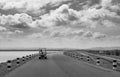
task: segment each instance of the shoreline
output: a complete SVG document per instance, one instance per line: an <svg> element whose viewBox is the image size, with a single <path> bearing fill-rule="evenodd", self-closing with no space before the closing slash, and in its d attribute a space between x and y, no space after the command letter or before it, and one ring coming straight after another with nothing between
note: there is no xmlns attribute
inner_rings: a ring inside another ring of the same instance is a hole
<svg viewBox="0 0 120 77"><path fill-rule="evenodd" d="M9 61L11 61L11 67L10 70L8 70L8 63L7 64L8 60L6 62L2 62L0 63L0 77L4 77L8 73L15 69L18 67L33 59L34 58L39 55L38 54L26 55L26 56L24 56L24 58L23 57L19 58L19 65L17 63L18 62L18 58ZM23 60L24 59L24 60Z"/></svg>

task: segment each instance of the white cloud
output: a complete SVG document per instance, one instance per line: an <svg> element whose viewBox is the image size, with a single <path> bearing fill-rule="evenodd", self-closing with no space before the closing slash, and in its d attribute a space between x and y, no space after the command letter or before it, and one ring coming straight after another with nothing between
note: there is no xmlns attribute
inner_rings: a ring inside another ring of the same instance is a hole
<svg viewBox="0 0 120 77"><path fill-rule="evenodd" d="M17 34L21 34L25 32L19 30L15 30L16 35Z"/></svg>
<svg viewBox="0 0 120 77"><path fill-rule="evenodd" d="M120 10L120 7L118 3L117 5L113 5L110 7L111 9L116 11L119 10Z"/></svg>
<svg viewBox="0 0 120 77"><path fill-rule="evenodd" d="M117 25L116 24L116 22L114 22L114 18L115 20L119 20L120 16L118 16L116 12L108 10L109 9L103 8L98 9L95 7L91 7L91 8L79 11L80 12L79 16L81 13L80 19L81 20L77 22L81 23L79 22L86 23L88 27L95 28L96 28L96 27L101 25L102 26L109 27ZM104 24L99 24L102 23Z"/></svg>
<svg viewBox="0 0 120 77"><path fill-rule="evenodd" d="M23 13L22 14L18 14L19 17L18 20L23 23L25 22L26 23L32 23L32 17L27 14Z"/></svg>
<svg viewBox="0 0 120 77"><path fill-rule="evenodd" d="M93 8L89 8L91 9L84 10L83 13L85 16L85 17L89 19L94 18L101 17L110 16L114 16L117 15L113 12L111 12L108 10L103 8L99 9Z"/></svg>
<svg viewBox="0 0 120 77"><path fill-rule="evenodd" d="M50 30L51 34L49 35L52 37L65 37L69 35L69 33L70 35L73 30L70 28L60 27L58 28L57 28Z"/></svg>
<svg viewBox="0 0 120 77"><path fill-rule="evenodd" d="M89 38L93 37L93 33L90 31L88 31L84 33L83 36L84 37Z"/></svg>
<svg viewBox="0 0 120 77"><path fill-rule="evenodd" d="M81 37L86 31L82 29L74 29L67 27L60 26L60 27L49 28L44 30L43 32L37 33L33 33L32 35L28 35L28 37L31 37L34 38L32 37L37 38L75 38L73 37L77 36Z"/></svg>
<svg viewBox="0 0 120 77"><path fill-rule="evenodd" d="M93 38L97 39L101 39L106 37L106 35L99 32L95 32L93 35Z"/></svg>
<svg viewBox="0 0 120 77"><path fill-rule="evenodd" d="M8 35L8 36L14 34L14 32L9 31L4 33Z"/></svg>
<svg viewBox="0 0 120 77"><path fill-rule="evenodd" d="M102 21L103 26L110 27L114 27L118 26L114 23L108 20L103 20L105 21Z"/></svg>
<svg viewBox="0 0 120 77"><path fill-rule="evenodd" d="M38 43L40 44L41 42L41 46L45 44L41 40L43 38L47 45L49 41L46 42L46 39L51 39L57 42L58 41L60 41L61 46L63 45L65 41L68 41L67 45L70 44L68 45L78 44L74 46L76 46L85 45L83 44L87 43L87 45L91 46L93 45L98 46L98 44L97 42L103 43L104 42L105 43L101 45L106 45L105 42L110 40L108 39L115 41L112 39L120 39L120 36L116 36L119 34L119 31L116 31L116 34L114 33L115 32L110 30L120 30L119 27L119 22L120 16L117 15L116 11L119 10L119 6L115 4L111 3L111 0L101 0L103 1L99 4L91 6L88 3L86 8L82 8L81 11L79 8L83 7L82 6L77 8L77 10L71 8L74 8L74 2L73 0L73 5L65 4L62 5L58 7L59 3L63 1L68 1L66 0L0 0L0 8L5 11L12 9L19 11L19 14L9 15L0 14L0 39L3 38L9 38L11 37L13 39L27 39L24 42L24 46L26 41L28 41L30 43L29 41L35 40L36 41L35 44ZM47 10L53 8L56 10L51 10L48 14L46 11L46 15L40 12L44 12L47 4L51 6L50 8L46 9ZM31 14L29 13L39 14L38 17L39 18L35 17ZM97 41L96 44L95 44L91 41ZM62 42L61 43L61 38L64 41ZM87 3L83 3L84 6L85 5ZM76 40L74 41L72 43L72 40ZM58 6L56 7L52 7L53 6ZM53 39L57 39L57 41L55 40ZM42 9L40 8L45 7ZM89 44L90 42L91 44L91 45Z"/></svg>
<svg viewBox="0 0 120 77"><path fill-rule="evenodd" d="M53 5L58 5L62 2L67 1L69 0L43 0L45 1L41 0L0 0L0 6L1 4L0 8L4 10L15 9L16 9L21 12L29 12L33 13L38 14L43 12L43 10L40 10L40 9L48 4Z"/></svg>
<svg viewBox="0 0 120 77"><path fill-rule="evenodd" d="M70 9L68 5L65 4L61 6L55 10L53 10L48 14L42 15L40 20L38 20L34 21L31 25L36 25L36 27L40 26L47 27L59 26L64 25L68 25L68 23L70 23L74 21L75 20L77 20L78 16L77 15L77 11L76 11L72 9Z"/></svg>
<svg viewBox="0 0 120 77"><path fill-rule="evenodd" d="M27 36L33 38L33 37L38 38L40 38L44 36L53 37L63 37L73 38L77 36L80 37L91 38L95 39L99 38L103 38L107 35L105 35L101 33L97 33L93 31L93 32L88 29L94 28L94 29L99 26L103 26L108 28L114 26L116 26L115 22L112 22L110 18L109 20L109 17L114 18L120 18L116 13L112 11L112 12L107 9L103 7L99 8L100 9L96 8L99 6L94 6L86 9L80 10L78 11L70 8L69 5L65 4L64 4L55 10L51 10L50 13L45 14L39 17L40 19L36 19L34 22L32 16L29 15L25 13L18 14L12 15L1 15L0 18L0 24L5 25L13 26L11 27L17 26L26 26L32 28L30 29L35 29L39 28L44 29L43 32L39 31L39 32L37 31L31 35ZM27 8L29 10L36 10L37 8L37 3L36 5L32 7L32 3L29 7L30 7L29 9L27 4L26 6ZM16 30L15 33L25 33L18 30ZM15 4L13 4L12 9L14 5L15 7ZM40 5L38 7L42 6L44 5ZM22 24L23 25L18 25L18 24ZM47 33L48 31L48 34L44 34ZM23 28L25 28L25 27L21 27ZM35 7L36 9L33 8ZM33 2L34 4L34 1Z"/></svg>
<svg viewBox="0 0 120 77"><path fill-rule="evenodd" d="M97 24L95 23L100 21L99 20L103 20L107 20L106 17L118 17L120 18L115 12L112 12L107 9L104 8L98 9L96 7L92 7L88 9L77 11L70 8L69 7L69 6L65 4L59 7L59 8L55 10L50 12L50 14L48 14L41 16L42 20L41 18L40 23L43 23L40 25L44 25L47 26L47 25L51 26L66 25L70 25L68 26L72 25L74 27L76 25L81 26L92 27L90 28L97 26L98 22ZM93 20L94 18L96 21L96 22ZM109 26L104 25L107 27ZM100 19L98 20L96 19Z"/></svg>
<svg viewBox="0 0 120 77"><path fill-rule="evenodd" d="M103 34L99 32L95 32L88 31L84 32L83 37L83 38L86 37L84 38L95 39L102 39L106 38L106 34Z"/></svg>
<svg viewBox="0 0 120 77"><path fill-rule="evenodd" d="M110 6L112 1L113 0L101 0L101 5L105 7Z"/></svg>
<svg viewBox="0 0 120 77"><path fill-rule="evenodd" d="M70 8L69 9L69 5L65 4L61 6L55 10L53 10L49 13L41 16L41 19L38 19L34 21L33 22L32 17L25 13L18 14L5 16L6 15L2 15L1 18L1 24L8 24L12 25L22 23L24 23L31 27L46 27L61 26L68 25L73 27L80 26L78 27L82 26L89 27L93 28L91 27L96 27L97 25L95 21L92 20L94 19L98 19L96 18L102 19L103 17L103 19L107 16L115 17L116 15L116 13L112 12L111 12L108 10L103 8L99 9L94 8L96 7L92 8L94 7L85 10L77 11ZM96 21L100 22L97 20L96 20Z"/></svg>
<svg viewBox="0 0 120 77"><path fill-rule="evenodd" d="M40 33L34 33L32 34L27 36L27 38L42 38L42 34Z"/></svg>
<svg viewBox="0 0 120 77"><path fill-rule="evenodd" d="M104 8L108 8L112 10L112 11L116 11L120 10L120 5L119 7L120 3L116 0L117 2L116 3L114 2L115 0L101 0L101 4Z"/></svg>
<svg viewBox="0 0 120 77"><path fill-rule="evenodd" d="M77 37L79 38L83 38L84 40L84 38L95 39L101 39L106 37L106 35L99 32L93 32L88 30L82 29L78 29L74 28L66 27L61 26L61 27L54 28L46 30L45 31L43 36L47 34L48 36L46 37L60 38L73 38L73 39Z"/></svg>
<svg viewBox="0 0 120 77"><path fill-rule="evenodd" d="M0 31L3 31L1 32L6 31L8 30L4 27L0 26Z"/></svg>
<svg viewBox="0 0 120 77"><path fill-rule="evenodd" d="M0 18L0 24L6 26L20 24L29 24L33 22L32 17L25 13L20 13L22 14L9 15L1 15ZM31 26L29 25L28 25L29 27Z"/></svg>
<svg viewBox="0 0 120 77"><path fill-rule="evenodd" d="M62 38L66 37L71 38L71 37L73 38L77 36L80 37L90 38L97 39L105 38L106 36L107 35L97 32L95 32L89 31L89 28L95 28L99 26L109 27L118 26L115 23L108 19L108 17L119 18L115 12L112 12L107 9L103 8L98 9L95 7L91 7L88 9L77 11L70 8L69 7L69 6L65 4L61 6L55 10L53 10L48 14L46 14L40 17L42 18L38 20L32 22L31 26L36 27L47 27L48 29L48 31L44 30L47 32L45 33L48 33L48 38L49 36L54 37L60 37L58 38L62 37ZM39 36L39 34L35 34L35 36ZM43 36L47 35L46 34L44 35ZM83 30L84 29L86 30ZM41 34L40 35L41 37Z"/></svg>
<svg viewBox="0 0 120 77"><path fill-rule="evenodd" d="M5 16L7 15L4 15L0 16L0 24L4 25L8 24L12 25L13 24L19 23L20 22L16 20L18 19L13 18L15 17L11 15Z"/></svg>

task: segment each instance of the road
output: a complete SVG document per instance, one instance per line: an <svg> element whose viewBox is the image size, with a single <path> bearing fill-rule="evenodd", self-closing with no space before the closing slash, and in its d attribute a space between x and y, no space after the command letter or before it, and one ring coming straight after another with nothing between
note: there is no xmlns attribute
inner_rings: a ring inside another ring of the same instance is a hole
<svg viewBox="0 0 120 77"><path fill-rule="evenodd" d="M61 53L57 53L53 54L49 54L48 56L48 60L39 60L37 56L35 59L34 59L19 67L11 72L4 77L120 77L120 73L118 72L112 71L105 69L100 68L89 64L81 61L77 60L74 59L64 55Z"/></svg>

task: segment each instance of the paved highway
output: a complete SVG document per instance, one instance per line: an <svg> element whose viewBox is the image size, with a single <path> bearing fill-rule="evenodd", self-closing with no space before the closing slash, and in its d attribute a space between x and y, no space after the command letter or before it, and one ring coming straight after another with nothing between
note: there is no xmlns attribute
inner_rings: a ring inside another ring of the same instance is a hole
<svg viewBox="0 0 120 77"><path fill-rule="evenodd" d="M48 60L39 60L37 56L36 58L21 66L11 72L4 77L120 77L120 73L118 72L112 71L105 69L94 66L81 61L79 61L64 55L61 53L57 53L53 54L49 54L48 56Z"/></svg>

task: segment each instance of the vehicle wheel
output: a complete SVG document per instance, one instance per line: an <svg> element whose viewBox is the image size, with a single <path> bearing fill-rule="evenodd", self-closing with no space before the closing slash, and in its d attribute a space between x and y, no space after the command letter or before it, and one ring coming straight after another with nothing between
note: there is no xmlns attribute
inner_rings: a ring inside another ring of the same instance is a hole
<svg viewBox="0 0 120 77"><path fill-rule="evenodd" d="M41 59L41 57L38 58Z"/></svg>
<svg viewBox="0 0 120 77"><path fill-rule="evenodd" d="M47 59L47 57L44 58Z"/></svg>

